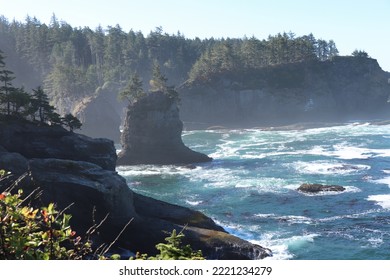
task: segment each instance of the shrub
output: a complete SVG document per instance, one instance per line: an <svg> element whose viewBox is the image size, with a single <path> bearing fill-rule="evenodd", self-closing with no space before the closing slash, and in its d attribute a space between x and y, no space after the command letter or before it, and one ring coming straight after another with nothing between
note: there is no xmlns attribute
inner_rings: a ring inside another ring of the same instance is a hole
<svg viewBox="0 0 390 280"><path fill-rule="evenodd" d="M88 240L84 242L80 236L76 236L76 232L72 230L69 224L71 216L57 210L54 204L50 203L47 207L35 208L25 204L26 199L22 199L23 190L19 190L15 195L8 192L3 192L0 196L0 259L10 259L14 260L31 259L38 260L61 259L71 259L75 260L84 258L92 253L91 242Z"/></svg>

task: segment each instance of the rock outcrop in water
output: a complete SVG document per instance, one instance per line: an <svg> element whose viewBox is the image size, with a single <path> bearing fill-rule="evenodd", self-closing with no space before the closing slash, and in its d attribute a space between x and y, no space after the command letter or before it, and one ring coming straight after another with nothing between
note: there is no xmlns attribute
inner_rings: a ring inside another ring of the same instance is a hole
<svg viewBox="0 0 390 280"><path fill-rule="evenodd" d="M212 161L212 159L206 155L194 151L184 145L181 136L183 128L183 124L179 117L179 111L176 98L170 96L161 92L153 92L148 95L136 101L129 107L125 122L125 126L122 135L121 141L123 149L118 156L118 165L153 164L186 164Z"/></svg>
<svg viewBox="0 0 390 280"><path fill-rule="evenodd" d="M297 190L305 193L310 193L329 192L340 192L345 191L345 188L341 186L337 185L330 185L314 184L310 184L304 183L306 184L302 184Z"/></svg>
<svg viewBox="0 0 390 280"><path fill-rule="evenodd" d="M54 201L61 210L72 204L67 212L72 214L71 227L81 234L94 224L93 219L98 222L108 213L108 218L101 228L100 234L94 244L111 243L129 220L133 220L117 241L116 245L134 252L141 252L151 254L156 254L155 244L162 242L173 229L180 231L184 228L185 238L184 242L191 245L194 250L202 250L205 257L212 259L259 259L271 255L271 251L231 235L226 232L211 219L199 212L146 197L132 192L128 187L125 179L117 174L114 169L116 156L113 141L102 139L94 139L78 134L70 132L60 127L40 126L24 121L0 121L0 169L12 171L16 178L27 171L29 175L18 184L27 194L39 187L42 193L37 203L47 204ZM1 192L9 185L0 185Z"/></svg>

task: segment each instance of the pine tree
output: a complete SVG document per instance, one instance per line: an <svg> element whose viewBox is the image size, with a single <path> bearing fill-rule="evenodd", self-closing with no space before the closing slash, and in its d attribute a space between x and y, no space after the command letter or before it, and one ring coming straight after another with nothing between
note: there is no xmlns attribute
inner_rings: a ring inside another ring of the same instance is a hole
<svg viewBox="0 0 390 280"><path fill-rule="evenodd" d="M12 92L16 90L13 86L12 82L15 78L12 71L6 69L4 60L5 58L2 53L2 51L0 51L0 105L6 106L6 107L5 111L7 115L11 115L11 103L10 96Z"/></svg>
<svg viewBox="0 0 390 280"><path fill-rule="evenodd" d="M142 97L146 95L146 94L143 89L143 85L142 81L137 73L135 73L130 79L127 85L124 89L124 90L120 92L119 97L121 100L126 99L128 100L130 104Z"/></svg>
<svg viewBox="0 0 390 280"><path fill-rule="evenodd" d="M150 89L151 92L156 92L158 91L165 92L167 88L167 80L168 80L161 72L160 66L157 61L155 61L152 70L152 77L149 83L151 88Z"/></svg>
<svg viewBox="0 0 390 280"><path fill-rule="evenodd" d="M78 118L74 116L70 113L67 113L62 119L62 124L63 124L68 127L71 132L73 132L74 129L80 129L82 125L82 124Z"/></svg>

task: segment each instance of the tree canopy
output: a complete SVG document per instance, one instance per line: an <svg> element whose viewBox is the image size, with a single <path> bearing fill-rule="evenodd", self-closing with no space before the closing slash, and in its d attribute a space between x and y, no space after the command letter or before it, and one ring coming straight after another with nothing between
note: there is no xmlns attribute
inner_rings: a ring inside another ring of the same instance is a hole
<svg viewBox="0 0 390 280"><path fill-rule="evenodd" d="M44 89L40 86L32 90L32 93L28 93L23 87L16 88L12 82L14 79L13 72L7 69L4 61L5 57L2 51L0 49L0 81L2 85L0 87L0 117L3 116L20 118L32 121L37 121L42 124L59 125L65 125L72 131L75 129L80 129L82 124L77 118L70 114L65 115L63 118L56 112L56 108L50 104L48 95L45 93Z"/></svg>
<svg viewBox="0 0 390 280"><path fill-rule="evenodd" d="M157 66L162 78L166 77L173 84L179 85L186 81L206 81L221 74L261 68L263 67L309 60L323 61L339 54L334 40L316 39L313 34L298 36L291 32L271 35L266 39L261 40L255 37L248 38L194 39L185 38L182 34L166 34L160 26L146 35L138 31L131 30L127 32L118 25L105 27L99 26L93 30L89 27L75 28L63 21L58 21L54 14L48 26L35 18L27 17L24 22L10 21L0 16L0 49L13 50L6 54L10 57L11 66L27 89L41 83L46 93L55 104L62 103L67 104L73 100L80 100L84 97L90 95L107 83L117 85L117 92L126 91L135 72L142 81L153 81L142 86L145 91L152 91L161 86L155 72ZM19 73L26 74L22 77Z"/></svg>

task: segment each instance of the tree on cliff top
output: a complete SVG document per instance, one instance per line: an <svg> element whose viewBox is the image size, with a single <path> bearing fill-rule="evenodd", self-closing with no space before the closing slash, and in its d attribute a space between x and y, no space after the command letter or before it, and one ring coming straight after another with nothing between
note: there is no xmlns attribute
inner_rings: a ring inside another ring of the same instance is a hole
<svg viewBox="0 0 390 280"><path fill-rule="evenodd" d="M156 61L153 66L152 73L152 77L149 83L151 88L150 89L151 92L161 92L172 98L176 99L177 101L179 98L178 93L174 88L173 86L168 86L167 83L168 80L165 75L162 74L159 65Z"/></svg>
<svg viewBox="0 0 390 280"><path fill-rule="evenodd" d="M131 76L131 77L128 83L124 89L119 93L119 97L121 100L126 99L128 100L130 104L131 104L140 98L146 95L146 94L143 89L143 85L142 81L137 73L136 73Z"/></svg>
<svg viewBox="0 0 390 280"><path fill-rule="evenodd" d="M369 56L367 52L363 50L359 50L355 49L352 53L352 56L357 57L365 58L369 58Z"/></svg>

